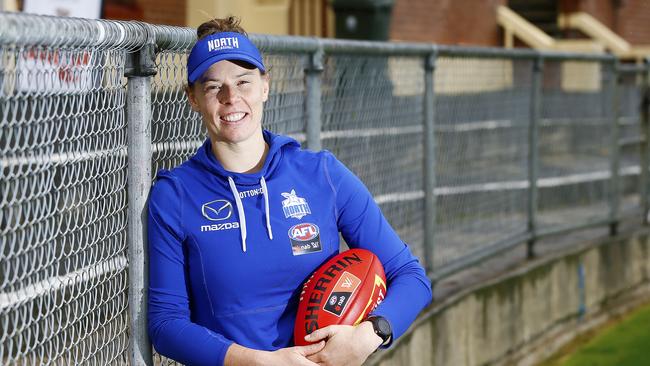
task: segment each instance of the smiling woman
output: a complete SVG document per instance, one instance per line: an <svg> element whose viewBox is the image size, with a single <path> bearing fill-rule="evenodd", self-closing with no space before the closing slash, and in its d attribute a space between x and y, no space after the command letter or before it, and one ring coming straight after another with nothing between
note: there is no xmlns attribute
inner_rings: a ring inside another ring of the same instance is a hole
<svg viewBox="0 0 650 366"><path fill-rule="evenodd" d="M249 69L250 65L242 61L221 60L211 65L194 85L188 88L188 97L193 109L201 114L203 122L206 126L215 155L222 165L229 170L242 173L261 168L256 164L262 161L261 156L266 152L261 127L263 104L268 98L269 86L268 76L261 74L258 68ZM232 160L220 158L242 153L246 155L245 159Z"/></svg>
<svg viewBox="0 0 650 366"><path fill-rule="evenodd" d="M209 135L215 155L222 165L228 170L241 173L249 172L260 169L261 156L268 152L262 136L262 122L263 104L268 99L269 87L269 78L263 63L261 54L248 38L237 22L231 17L225 21L215 20L199 27L198 32L199 40L193 49L188 60L188 83L187 94L192 108L200 113ZM230 159L238 154L239 159Z"/></svg>
<svg viewBox="0 0 650 366"><path fill-rule="evenodd" d="M387 222L363 183L330 153L302 150L295 140L262 129L263 109L269 93L269 79L261 54L234 18L212 20L198 27L198 39L188 58L188 99L193 109L199 113L209 136L193 157L175 169L159 171L149 199L149 332L153 345L160 354L190 365L359 365L380 346L386 347L404 332L431 298L430 284L421 265ZM340 234L350 247L371 250L385 267L388 288L386 298L371 314L374 319L380 318L390 327L377 330L374 322L364 320L355 325L334 325L315 330L308 340L312 345L294 346L293 333L302 285L319 266L338 253Z"/></svg>

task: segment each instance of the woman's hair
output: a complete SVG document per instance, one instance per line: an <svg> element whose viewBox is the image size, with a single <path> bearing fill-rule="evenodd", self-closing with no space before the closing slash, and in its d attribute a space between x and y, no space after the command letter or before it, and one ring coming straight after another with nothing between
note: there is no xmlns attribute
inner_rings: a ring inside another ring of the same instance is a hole
<svg viewBox="0 0 650 366"><path fill-rule="evenodd" d="M197 37L199 40L207 36L218 33L223 32L234 32L243 34L248 37L248 35L244 29L240 26L241 20L237 17L233 16L229 16L225 18L216 18L205 22L200 25L197 29Z"/></svg>

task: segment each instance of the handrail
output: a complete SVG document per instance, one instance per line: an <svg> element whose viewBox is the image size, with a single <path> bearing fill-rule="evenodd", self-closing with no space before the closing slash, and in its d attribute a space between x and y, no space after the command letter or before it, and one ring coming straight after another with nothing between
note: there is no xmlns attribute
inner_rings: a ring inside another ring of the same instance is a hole
<svg viewBox="0 0 650 366"><path fill-rule="evenodd" d="M505 29L505 48L512 48L514 45L514 38L515 36L531 47L537 50L572 51L577 52L600 53L604 52L603 46L591 40L558 40L551 37L544 32L539 28L506 6L501 5L497 7L497 23Z"/></svg>
<svg viewBox="0 0 650 366"><path fill-rule="evenodd" d="M565 29L570 28L576 29L580 31L602 45L607 49L620 58L627 59L641 59L650 55L650 45L646 45L636 46L632 45L620 36L590 14L583 12L575 12L577 13L561 14L558 17L558 26Z"/></svg>
<svg viewBox="0 0 650 366"><path fill-rule="evenodd" d="M555 49L555 40L540 29L506 6L501 5L497 7L497 21L506 31L506 36L516 35L519 38L534 49L543 50L550 50ZM506 44L511 43L507 39Z"/></svg>
<svg viewBox="0 0 650 366"><path fill-rule="evenodd" d="M592 16L584 12L575 12L577 13L563 14L558 15L558 26L565 29L572 28L579 30L588 36L601 43L607 48L616 54L626 53L630 50L631 46L628 42Z"/></svg>

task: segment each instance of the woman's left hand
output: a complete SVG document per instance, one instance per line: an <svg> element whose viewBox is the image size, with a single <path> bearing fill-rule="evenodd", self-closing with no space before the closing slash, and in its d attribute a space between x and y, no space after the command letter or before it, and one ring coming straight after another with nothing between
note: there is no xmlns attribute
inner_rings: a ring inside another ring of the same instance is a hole
<svg viewBox="0 0 650 366"><path fill-rule="evenodd" d="M318 352L308 357L312 361L324 366L357 366L362 364L382 343L382 339L374 333L372 323L365 321L356 326L342 325L332 325L317 330L305 337L308 342L317 342L321 340L327 340L326 344L324 348Z"/></svg>

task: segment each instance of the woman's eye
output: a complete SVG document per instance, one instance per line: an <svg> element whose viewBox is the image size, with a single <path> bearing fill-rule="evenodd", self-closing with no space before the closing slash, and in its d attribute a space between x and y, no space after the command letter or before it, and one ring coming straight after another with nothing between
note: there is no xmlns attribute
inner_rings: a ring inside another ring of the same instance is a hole
<svg viewBox="0 0 650 366"><path fill-rule="evenodd" d="M244 85L249 84L249 81L243 80L242 80L238 82L238 85Z"/></svg>

